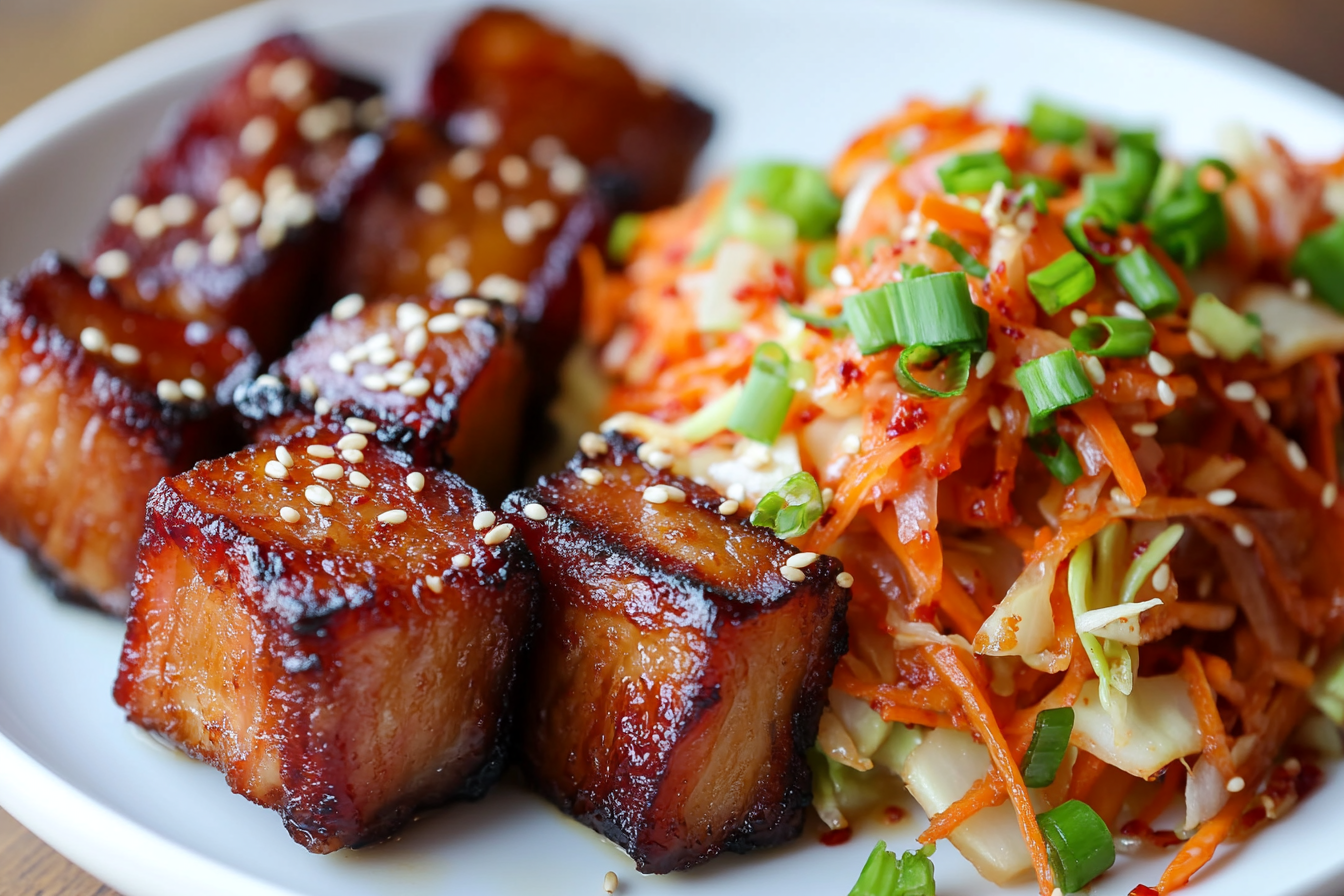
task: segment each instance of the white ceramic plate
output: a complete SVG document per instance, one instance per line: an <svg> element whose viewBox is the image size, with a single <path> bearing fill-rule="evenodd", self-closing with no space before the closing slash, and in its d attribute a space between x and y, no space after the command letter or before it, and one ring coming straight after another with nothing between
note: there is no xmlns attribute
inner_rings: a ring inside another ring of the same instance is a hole
<svg viewBox="0 0 1344 896"><path fill-rule="evenodd" d="M813 831L791 846L747 857L725 856L692 873L642 878L619 850L513 785L500 785L484 802L433 813L388 845L326 857L311 856L290 841L276 816L230 793L218 773L159 747L124 722L109 695L122 633L118 623L54 602L12 549L0 549L0 724L0 804L54 847L128 896L344 894L597 894L606 870L618 871L625 894L732 893L738 896L846 893L877 837L907 849L923 823L918 815L897 827L865 826L846 847L824 848ZM676 80L715 108L721 121L705 170L765 154L827 160L856 132L913 92L950 101L986 88L992 108L1013 115L1040 92L1121 121L1162 125L1168 146L1188 154L1212 149L1219 126L1235 121L1273 131L1302 152L1324 155L1344 148L1344 101L1278 70L1194 38L1096 9L1042 2L847 0L642 0L540 2L555 19L617 46L646 71ZM430 53L469 5L461 0L312 0L254 6L192 28L114 62L46 99L0 130L0 272L13 273L48 246L75 252L101 214L117 183L174 103L190 98L248 47L282 27L303 29L335 57L388 79L395 98L414 99ZM1344 776L1336 775L1288 819L1222 854L1190 893L1326 894L1344 887L1343 820L1335 808L1344 797ZM939 892L953 895L992 891L952 848L937 853ZM1123 859L1093 893L1124 894L1137 882L1155 883L1162 861Z"/></svg>

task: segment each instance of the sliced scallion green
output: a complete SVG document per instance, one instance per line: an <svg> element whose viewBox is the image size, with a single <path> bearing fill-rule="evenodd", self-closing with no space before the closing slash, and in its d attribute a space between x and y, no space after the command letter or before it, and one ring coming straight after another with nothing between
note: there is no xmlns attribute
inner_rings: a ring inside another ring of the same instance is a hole
<svg viewBox="0 0 1344 896"><path fill-rule="evenodd" d="M953 238L941 230L935 230L928 238L930 243L948 252L969 275L979 278L988 277L989 270L974 257L969 251Z"/></svg>
<svg viewBox="0 0 1344 896"><path fill-rule="evenodd" d="M1054 781L1067 749L1074 722L1074 710L1068 706L1042 710L1037 714L1031 739L1021 766L1024 782L1028 787L1041 788L1050 786Z"/></svg>
<svg viewBox="0 0 1344 896"><path fill-rule="evenodd" d="M1076 353L1071 349L1064 349L1023 363L1017 372L1017 378L1032 417L1040 418L1094 396L1094 389Z"/></svg>
<svg viewBox="0 0 1344 896"><path fill-rule="evenodd" d="M1154 328L1147 320L1136 320L1115 316L1094 316L1070 334L1070 342L1078 352L1099 357L1141 357L1148 355L1154 336Z"/></svg>
<svg viewBox="0 0 1344 896"><path fill-rule="evenodd" d="M1204 338L1221 358L1230 361L1237 361L1248 353L1258 353L1261 345L1262 329L1258 322L1231 309L1210 293L1204 293L1196 298L1191 310L1189 325L1191 330Z"/></svg>
<svg viewBox="0 0 1344 896"><path fill-rule="evenodd" d="M845 318L843 314L831 317L807 310L791 304L783 303L782 307L789 316L802 321L808 325L818 329L832 331L842 331L847 329Z"/></svg>
<svg viewBox="0 0 1344 896"><path fill-rule="evenodd" d="M795 537L806 533L825 511L820 487L813 476L806 472L799 472L789 477L761 498L750 517L751 525L770 528L781 538Z"/></svg>
<svg viewBox="0 0 1344 896"><path fill-rule="evenodd" d="M962 348L946 352L926 345L916 344L905 348L898 358L895 371L898 385L909 394L926 398L951 398L963 394L969 381L972 350Z"/></svg>
<svg viewBox="0 0 1344 896"><path fill-rule="evenodd" d="M831 273L835 266L837 258L837 247L834 241L828 240L815 244L807 253L804 264L804 272L807 284L813 289L821 289L832 286Z"/></svg>
<svg viewBox="0 0 1344 896"><path fill-rule="evenodd" d="M798 235L809 240L821 239L833 233L841 212L841 201L831 189L824 171L811 166L786 162L766 161L746 166L738 172L729 193L742 198L756 199L772 210L786 214L796 222Z"/></svg>
<svg viewBox="0 0 1344 896"><path fill-rule="evenodd" d="M1176 310L1180 297L1178 288L1161 264L1143 247L1139 246L1117 261L1114 267L1117 278L1134 303L1150 318L1160 317Z"/></svg>
<svg viewBox="0 0 1344 896"><path fill-rule="evenodd" d="M922 263L911 264L906 262L902 262L899 267L900 281L907 281L922 277L928 276L933 273L932 269Z"/></svg>
<svg viewBox="0 0 1344 896"><path fill-rule="evenodd" d="M1052 315L1086 296L1096 285L1095 269L1086 257L1076 250L1065 253L1045 267L1031 273L1027 278L1029 290L1046 313Z"/></svg>
<svg viewBox="0 0 1344 896"><path fill-rule="evenodd" d="M1085 255L1101 264L1114 264L1120 255L1105 253L1093 243L1088 233L1088 226L1096 226L1109 233L1114 233L1122 221L1105 203L1083 204L1068 213L1065 218L1064 231L1076 248Z"/></svg>
<svg viewBox="0 0 1344 896"><path fill-rule="evenodd" d="M1174 523L1150 541L1145 551L1132 561L1121 582L1118 604L1132 603L1143 585L1177 545L1184 533L1184 525Z"/></svg>
<svg viewBox="0 0 1344 896"><path fill-rule="evenodd" d="M1070 800L1036 817L1046 844L1055 883L1064 893L1076 893L1111 867L1115 860L1115 846L1110 830L1098 814L1085 803L1078 800Z"/></svg>
<svg viewBox="0 0 1344 896"><path fill-rule="evenodd" d="M1042 463L1056 480L1067 486L1076 481L1083 473L1080 462L1074 449L1051 427L1047 431L1029 436L1027 440L1028 447Z"/></svg>
<svg viewBox="0 0 1344 896"><path fill-rule="evenodd" d="M1344 312L1344 221L1338 221L1332 225L1309 235L1302 240L1291 263L1291 270L1294 276L1305 278L1311 285L1314 293L1337 311Z"/></svg>
<svg viewBox="0 0 1344 896"><path fill-rule="evenodd" d="M1058 181L1044 176L1028 174L1016 174L1015 183L1018 188L1018 194L1015 209L1019 209L1029 202L1033 205L1038 213L1044 213L1048 211L1047 199L1062 196L1066 188Z"/></svg>
<svg viewBox="0 0 1344 896"><path fill-rule="evenodd" d="M897 341L903 345L925 345L937 348L963 346L979 351L984 349L987 337L988 314L973 303L965 273L952 272L927 275L892 285L896 300L892 306Z"/></svg>
<svg viewBox="0 0 1344 896"><path fill-rule="evenodd" d="M756 349L743 392L727 424L727 428L750 439L771 445L779 435L793 399L794 391L790 384L790 360L788 354L778 343L763 343Z"/></svg>
<svg viewBox="0 0 1344 896"><path fill-rule="evenodd" d="M946 192L956 195L988 192L998 182L1008 184L1012 183L1012 172L1001 153L993 151L958 155L950 159L936 170Z"/></svg>
<svg viewBox="0 0 1344 896"><path fill-rule="evenodd" d="M1104 205L1120 220L1134 221L1141 217L1162 161L1156 150L1137 141L1128 141L1119 143L1114 152L1115 171L1109 173L1086 175L1082 181L1083 205L1087 206Z"/></svg>
<svg viewBox="0 0 1344 896"><path fill-rule="evenodd" d="M1032 105L1027 123L1030 132L1038 141L1071 144L1077 143L1087 135L1088 123L1083 117L1069 110L1038 99Z"/></svg>
<svg viewBox="0 0 1344 896"><path fill-rule="evenodd" d="M887 851L885 842L879 840L865 864L855 885L848 896L935 896L934 866L930 858L934 852L935 844L930 843L917 850L906 851L899 859L894 853Z"/></svg>
<svg viewBox="0 0 1344 896"><path fill-rule="evenodd" d="M643 223L643 215L635 213L623 213L616 218L612 224L608 238L607 251L609 258L617 264L623 264L627 261L641 230Z"/></svg>
<svg viewBox="0 0 1344 896"><path fill-rule="evenodd" d="M896 300L896 284L888 283L876 289L863 292L847 297L843 304L843 316L862 355L871 355L897 344L899 340L892 308Z"/></svg>
<svg viewBox="0 0 1344 896"><path fill-rule="evenodd" d="M726 429L744 391L742 384L738 383L732 386L721 395L676 425L677 435L691 443L698 443Z"/></svg>
<svg viewBox="0 0 1344 896"><path fill-rule="evenodd" d="M1154 240L1175 261L1187 269L1194 268L1208 255L1224 247L1229 236L1221 195L1225 186L1235 178L1235 172L1225 163L1216 159L1206 159L1184 172L1179 184L1160 202L1155 203L1144 220ZM1205 190L1205 183L1211 180L1218 182L1217 189ZM1204 173L1210 168L1215 173L1211 176Z"/></svg>

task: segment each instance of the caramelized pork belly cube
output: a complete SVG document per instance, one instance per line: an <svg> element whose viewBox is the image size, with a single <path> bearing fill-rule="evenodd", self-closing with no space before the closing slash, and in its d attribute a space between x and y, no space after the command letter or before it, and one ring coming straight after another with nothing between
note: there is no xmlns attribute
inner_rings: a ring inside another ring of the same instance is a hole
<svg viewBox="0 0 1344 896"><path fill-rule="evenodd" d="M374 87L331 69L302 38L281 35L259 46L240 68L205 96L189 114L173 140L145 160L126 192L112 203L108 219L94 241L88 260L91 270L114 281L128 305L178 319L244 327L269 359L282 352L312 314L335 220L342 213L352 189L378 155L378 138L358 135L381 114Z"/></svg>
<svg viewBox="0 0 1344 896"><path fill-rule="evenodd" d="M356 295L337 304L332 313L321 317L288 355L274 366L275 373L240 391L239 409L259 422L258 437L282 435L316 415L364 418L376 424L378 440L409 451L418 461L451 468L493 500L503 497L515 473L527 378L527 366L517 336L516 310L498 303L469 298L454 301L436 297L366 303ZM286 394L277 402L276 389Z"/></svg>
<svg viewBox="0 0 1344 896"><path fill-rule="evenodd" d="M364 434L340 427L312 427L281 443L253 446L159 483L151 496L115 697L133 722L168 737L184 751L221 769L233 790L280 813L293 839L316 854L366 844L391 835L420 809L483 794L503 770L510 720L509 699L537 588L534 566L524 544L507 526L478 524L489 511L481 495L452 473L414 466L406 455L368 442L358 463L340 461L340 445L362 443Z"/></svg>
<svg viewBox="0 0 1344 896"><path fill-rule="evenodd" d="M506 499L504 513L533 551L545 590L526 684L520 737L522 763L532 783L563 810L624 847L643 872L662 873L694 866L720 853L776 845L799 835L810 796L810 774L803 754L814 742L834 665L846 649L845 609L849 593L835 581L841 565L832 557L801 555L769 531L718 512L722 498L710 489L640 462L633 443L616 436L600 454L576 457L568 469Z"/></svg>
<svg viewBox="0 0 1344 896"><path fill-rule="evenodd" d="M606 174L619 175L629 187L627 198L640 208L650 209L672 204L679 198L692 165L713 129L713 114L678 92L642 78L613 53L557 30L523 12L488 8L469 22L444 46L428 85L427 105L431 116L447 123L450 135L465 142L486 142L495 134L514 147L527 147L529 156L558 176L577 162Z"/></svg>
<svg viewBox="0 0 1344 896"><path fill-rule="evenodd" d="M487 147L464 146L447 141L437 127L410 120L394 123L387 136L383 156L353 200L343 224L332 271L337 294L355 293L368 297L434 294L449 298L476 296L519 307L538 383L545 383L577 333L582 295L578 255L584 242L602 238L608 219L608 203L597 188L590 189L581 165L562 173L535 165L518 146L502 138Z"/></svg>
<svg viewBox="0 0 1344 896"><path fill-rule="evenodd" d="M182 469L223 438L231 422L214 397L230 395L237 382L254 374L258 360L242 330L219 331L205 324L165 320L122 308L101 280L91 281L52 253L41 257L19 280L0 283L0 403L6 424L0 428L0 535L27 551L35 567L53 581L59 594L121 615L126 612L147 495L160 478Z"/></svg>

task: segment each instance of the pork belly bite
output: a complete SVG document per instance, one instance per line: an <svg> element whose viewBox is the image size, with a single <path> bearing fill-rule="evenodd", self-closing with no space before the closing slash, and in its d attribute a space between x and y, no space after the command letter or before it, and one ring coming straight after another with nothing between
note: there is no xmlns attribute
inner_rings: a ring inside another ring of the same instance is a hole
<svg viewBox="0 0 1344 896"><path fill-rule="evenodd" d="M137 546L143 526L147 496L158 479L185 468L210 447L221 443L227 448L232 423L218 408L239 381L256 373L257 358L242 330L220 330L205 324L166 320L122 308L103 279L90 280L52 253L40 258L19 280L0 282L0 409L6 424L0 428L0 535L27 551L36 569L52 579L58 594L122 615L128 607Z"/></svg>
<svg viewBox="0 0 1344 896"><path fill-rule="evenodd" d="M431 116L447 123L451 135L467 143L486 142L493 132L516 147L528 147L529 157L550 171L551 177L564 178L579 164L624 181L626 200L645 210L669 205L679 199L691 167L713 128L713 114L681 93L641 77L615 54L556 29L521 11L488 8L469 21L443 48L429 81L426 102Z"/></svg>
<svg viewBox="0 0 1344 896"><path fill-rule="evenodd" d="M437 297L367 302L355 294L338 302L331 314L322 316L274 368L274 376L264 377L239 392L239 410L258 422L257 433L261 439L285 434L305 425L316 415L366 418L375 424L377 439L410 452L418 461L451 468L495 501L503 497L514 475L527 381L527 366L517 336L517 314L514 308L473 298L454 300Z"/></svg>
<svg viewBox="0 0 1344 896"><path fill-rule="evenodd" d="M833 668L846 646L844 615L849 593L835 582L841 564L828 556L801 555L771 532L719 511L723 499L712 490L639 461L633 441L588 435L582 453L565 470L507 498L503 512L533 551L545 590L526 684L520 733L522 763L533 785L565 811L622 846L644 872L662 873L694 866L726 850L740 852L781 843L799 835L810 796L810 774L803 754L815 739Z"/></svg>
<svg viewBox="0 0 1344 896"><path fill-rule="evenodd" d="M269 360L282 352L313 312L334 221L342 212L352 189L378 155L377 138L356 138L364 129L379 125L381 102L373 86L332 69L304 40L290 34L267 41L194 107L171 142L147 158L123 195L117 197L87 259L92 271L113 280L128 306L179 319L244 327Z"/></svg>
<svg viewBox="0 0 1344 896"><path fill-rule="evenodd" d="M392 834L422 808L481 796L502 771L510 722L509 698L537 587L534 567L522 540L494 519L481 495L452 473L414 466L406 455L365 441L365 426L353 421L350 427L314 427L279 443L253 446L159 483L151 496L115 697L131 719L221 770L236 793L279 812L293 840L316 854L367 844ZM354 445L364 454L357 463L340 457Z"/></svg>

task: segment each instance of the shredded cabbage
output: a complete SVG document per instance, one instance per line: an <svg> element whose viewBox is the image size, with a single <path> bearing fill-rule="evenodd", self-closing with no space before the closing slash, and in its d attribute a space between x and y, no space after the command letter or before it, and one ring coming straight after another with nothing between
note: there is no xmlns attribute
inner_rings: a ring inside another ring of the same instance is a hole
<svg viewBox="0 0 1344 896"><path fill-rule="evenodd" d="M1128 702L1128 711L1122 723L1100 704L1098 680L1090 680L1084 684L1074 705L1075 721L1071 742L1080 749L1091 753L1106 762L1140 778L1150 778L1172 761L1199 752L1202 746L1196 711L1183 677L1174 674L1134 679Z"/></svg>

